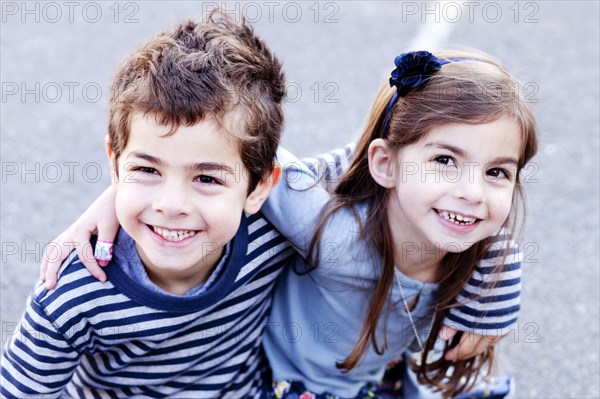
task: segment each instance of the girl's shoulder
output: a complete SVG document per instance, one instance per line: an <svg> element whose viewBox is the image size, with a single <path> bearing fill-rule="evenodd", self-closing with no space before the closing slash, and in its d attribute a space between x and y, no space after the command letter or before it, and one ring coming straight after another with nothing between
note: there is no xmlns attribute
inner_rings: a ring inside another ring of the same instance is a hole
<svg viewBox="0 0 600 399"><path fill-rule="evenodd" d="M377 279L378 274L377 269L381 262L381 257L363 236L362 228L367 212L365 204L358 204L352 207L346 207L339 209L333 213L324 226L321 244L320 266L316 269L316 273L332 278L345 280L350 279L353 285L358 284L362 286Z"/></svg>

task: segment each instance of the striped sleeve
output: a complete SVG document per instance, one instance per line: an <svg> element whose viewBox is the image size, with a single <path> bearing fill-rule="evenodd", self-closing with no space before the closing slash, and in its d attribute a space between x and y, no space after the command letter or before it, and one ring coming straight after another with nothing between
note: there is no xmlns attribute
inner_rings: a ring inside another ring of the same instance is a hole
<svg viewBox="0 0 600 399"><path fill-rule="evenodd" d="M300 159L316 177L317 175L320 183L330 192L334 189L339 180L339 178L348 168L356 150L356 143L350 143L343 147L344 148L335 149L329 152L320 154L316 156Z"/></svg>
<svg viewBox="0 0 600 399"><path fill-rule="evenodd" d="M54 398L59 396L64 388L70 380L75 368L79 364L80 356L78 352L71 347L64 337L55 327L40 304L35 299L30 298L27 309L15 332L11 337L3 354L0 367L2 380L0 391L3 398ZM38 286L38 290L44 288Z"/></svg>
<svg viewBox="0 0 600 399"><path fill-rule="evenodd" d="M493 237L494 241L489 248L485 256L479 263L471 278L462 290L455 300L460 306L451 308L444 322L447 326L458 330L485 336L501 336L507 334L516 322L520 309L521 275L521 264L523 255L517 244L511 240L504 229L499 234Z"/></svg>

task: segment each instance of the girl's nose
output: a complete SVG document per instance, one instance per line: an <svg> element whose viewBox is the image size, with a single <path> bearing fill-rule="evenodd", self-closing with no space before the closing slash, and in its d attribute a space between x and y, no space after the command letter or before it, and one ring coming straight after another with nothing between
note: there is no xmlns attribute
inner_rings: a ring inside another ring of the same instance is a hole
<svg viewBox="0 0 600 399"><path fill-rule="evenodd" d="M485 201L485 180L480 169L476 168L470 172L472 173L466 173L461 176L455 187L455 196L464 201L471 203L480 203Z"/></svg>

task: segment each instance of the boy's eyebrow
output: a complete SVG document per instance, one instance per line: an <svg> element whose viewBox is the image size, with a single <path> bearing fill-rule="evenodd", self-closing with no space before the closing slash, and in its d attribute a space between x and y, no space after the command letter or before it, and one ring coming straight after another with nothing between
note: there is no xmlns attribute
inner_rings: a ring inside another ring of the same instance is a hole
<svg viewBox="0 0 600 399"><path fill-rule="evenodd" d="M203 171L214 172L223 171L227 173L234 173L235 171L231 167L224 163L208 162L200 162L198 163L193 163L186 167L186 169L191 170L199 170ZM129 154L128 158L132 156L143 159L149 162L160 166L164 166L164 163L161 159L146 153L135 151Z"/></svg>
<svg viewBox="0 0 600 399"><path fill-rule="evenodd" d="M223 171L227 173L234 173L234 170L225 163L205 162L195 163L189 166L188 169L193 170L199 170L203 171L214 172Z"/></svg>
<svg viewBox="0 0 600 399"><path fill-rule="evenodd" d="M427 147L433 147L445 149L450 151L458 155L463 158L468 158L467 153L463 150L457 147L444 142L432 142L425 145ZM493 164L513 164L518 165L518 160L513 157L499 157L490 162Z"/></svg>
<svg viewBox="0 0 600 399"><path fill-rule="evenodd" d="M151 163L156 164L160 166L164 165L164 163L161 159L145 153L137 151L134 151L129 154L127 158L131 157L131 156L143 159Z"/></svg>

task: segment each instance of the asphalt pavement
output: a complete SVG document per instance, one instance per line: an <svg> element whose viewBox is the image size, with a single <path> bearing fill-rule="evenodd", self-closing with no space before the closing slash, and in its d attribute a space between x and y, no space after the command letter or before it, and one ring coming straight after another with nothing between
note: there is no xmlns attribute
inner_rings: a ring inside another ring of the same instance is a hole
<svg viewBox="0 0 600 399"><path fill-rule="evenodd" d="M600 355L599 174L600 102L599 30L600 12L599 1L420 2L323 1L319 2L246 1L225 3L233 18L246 17L284 63L288 84L284 145L302 156L324 151L357 139L375 92L391 68L394 57L424 35L438 46L469 46L496 55L525 85L525 94L533 108L540 130L540 149L524 176L528 203L526 232L521 244L526 255L523 264L523 310L518 324L501 345L500 366L516 378L515 398L600 398ZM0 39L1 125L1 308L2 346L13 332L36 280L43 247L72 222L110 182L102 139L106 133L109 77L119 61L144 41L185 18L201 19L204 11L222 2L169 1L74 2L2 1Z"/></svg>

